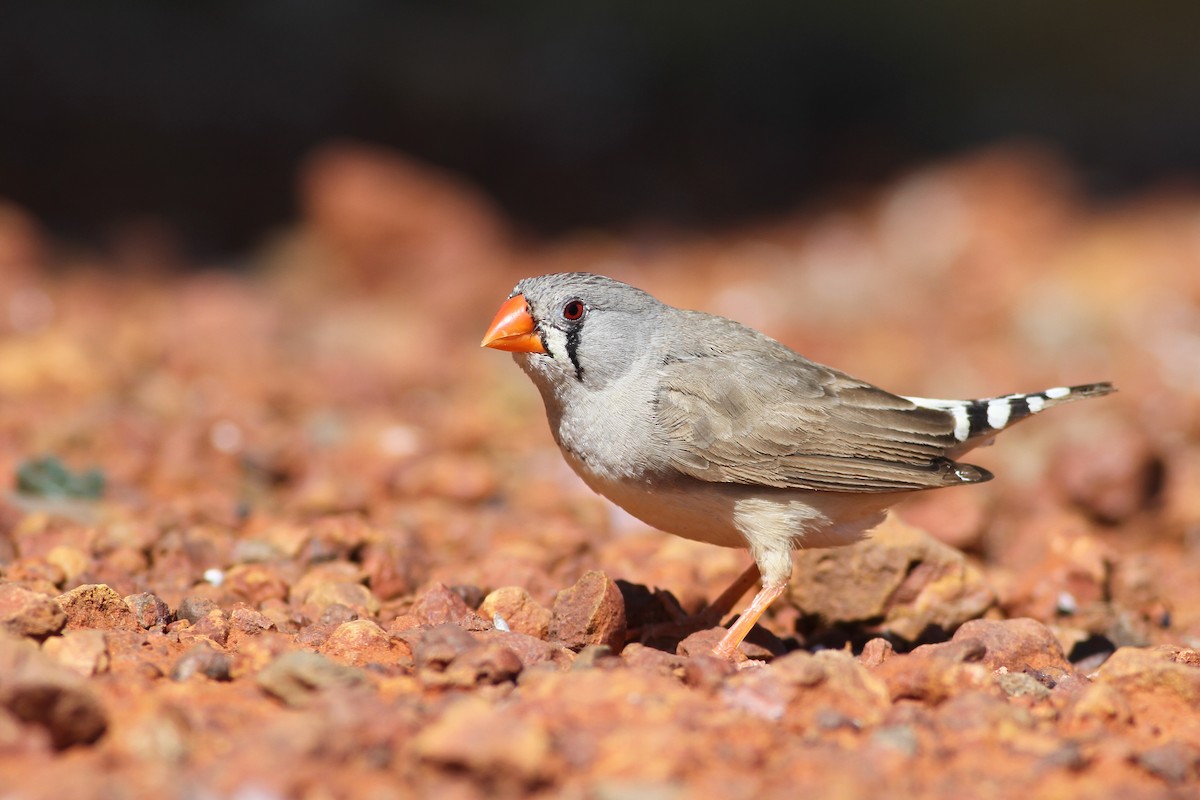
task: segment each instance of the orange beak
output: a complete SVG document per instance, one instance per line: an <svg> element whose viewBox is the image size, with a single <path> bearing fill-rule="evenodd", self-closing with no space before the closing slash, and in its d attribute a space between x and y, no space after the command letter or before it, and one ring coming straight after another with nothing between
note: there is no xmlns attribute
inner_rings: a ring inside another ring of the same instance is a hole
<svg viewBox="0 0 1200 800"><path fill-rule="evenodd" d="M527 310L527 304L523 295L517 294L505 302L500 308L484 336L480 346L511 352L546 353L545 349L537 332L535 322Z"/></svg>

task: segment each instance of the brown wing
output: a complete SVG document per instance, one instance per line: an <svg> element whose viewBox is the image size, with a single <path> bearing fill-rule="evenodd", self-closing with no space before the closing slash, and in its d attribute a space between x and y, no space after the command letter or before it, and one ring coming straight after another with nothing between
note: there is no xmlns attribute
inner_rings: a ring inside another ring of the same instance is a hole
<svg viewBox="0 0 1200 800"><path fill-rule="evenodd" d="M663 365L656 405L657 419L667 438L666 459L673 469L704 481L844 492L884 492L922 489L985 481L993 476L978 467L955 464L945 453L959 443L954 437L954 420L950 412L922 407L826 367L808 361L769 339L770 348L753 347L729 353L692 354Z"/></svg>

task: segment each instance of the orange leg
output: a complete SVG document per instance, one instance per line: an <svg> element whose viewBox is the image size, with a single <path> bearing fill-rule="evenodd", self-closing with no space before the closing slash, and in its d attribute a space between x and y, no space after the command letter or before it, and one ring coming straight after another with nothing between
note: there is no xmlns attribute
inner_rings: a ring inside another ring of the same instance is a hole
<svg viewBox="0 0 1200 800"><path fill-rule="evenodd" d="M717 623L732 611L734 607L741 598L761 580L761 574L757 564L752 562L750 566L717 598L700 612L702 616Z"/></svg>
<svg viewBox="0 0 1200 800"><path fill-rule="evenodd" d="M730 613L741 598L760 581L761 575L757 564L753 563L741 574L714 600L694 615L687 615L677 604L666 609L674 618L674 622L658 623L628 630L629 641L645 640L645 637L681 635L716 626Z"/></svg>
<svg viewBox="0 0 1200 800"><path fill-rule="evenodd" d="M770 605L785 591L787 583L764 586L756 595L749 606L739 617L736 622L714 648L713 652L716 656L729 660L733 660L739 646Z"/></svg>

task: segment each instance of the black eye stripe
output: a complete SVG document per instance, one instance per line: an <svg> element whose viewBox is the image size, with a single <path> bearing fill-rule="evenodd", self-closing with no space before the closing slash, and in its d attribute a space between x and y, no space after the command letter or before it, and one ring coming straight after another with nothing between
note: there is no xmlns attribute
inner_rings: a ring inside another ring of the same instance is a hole
<svg viewBox="0 0 1200 800"><path fill-rule="evenodd" d="M567 332L566 339L566 344L567 354L570 361L575 370L575 376L578 381L582 381L584 371L578 356L579 339L580 335L579 328L576 326Z"/></svg>

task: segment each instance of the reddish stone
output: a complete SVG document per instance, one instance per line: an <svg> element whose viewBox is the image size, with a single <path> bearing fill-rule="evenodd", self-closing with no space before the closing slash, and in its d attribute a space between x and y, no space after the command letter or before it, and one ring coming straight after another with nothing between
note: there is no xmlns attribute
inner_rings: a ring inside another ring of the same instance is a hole
<svg viewBox="0 0 1200 800"><path fill-rule="evenodd" d="M413 663L413 654L407 643L391 636L377 624L369 620L360 619L343 623L336 628L320 647L320 652L340 662L354 666L379 665L396 665L410 668Z"/></svg>
<svg viewBox="0 0 1200 800"><path fill-rule="evenodd" d="M222 587L236 597L251 605L258 606L269 600L282 600L288 597L288 585L278 568L271 565L256 563L235 565L226 571Z"/></svg>
<svg viewBox="0 0 1200 800"><path fill-rule="evenodd" d="M140 627L147 629L168 624L174 618L168 606L161 598L149 593L141 593L125 597L124 601L131 611Z"/></svg>
<svg viewBox="0 0 1200 800"><path fill-rule="evenodd" d="M511 631L525 634L542 639L547 638L551 619L551 612L533 599L529 593L521 587L510 586L498 589L490 593L483 599L478 612L485 620L493 620L497 616L501 618Z"/></svg>
<svg viewBox="0 0 1200 800"><path fill-rule="evenodd" d="M102 584L92 584L77 587L58 597L57 601L67 615L66 629L71 630L89 628L138 630L142 627L120 595L110 587Z"/></svg>
<svg viewBox="0 0 1200 800"><path fill-rule="evenodd" d="M953 630L966 621L981 616L995 601L994 592L977 569L958 551L891 516L864 541L848 547L798 551L788 597L806 614L817 616L826 621L868 625L915 643L932 630Z"/></svg>
<svg viewBox="0 0 1200 800"><path fill-rule="evenodd" d="M109 671L110 661L106 632L97 630L76 630L66 632L63 636L50 638L42 645L43 652L60 664L85 677Z"/></svg>
<svg viewBox="0 0 1200 800"><path fill-rule="evenodd" d="M967 622L955 632L952 642L979 642L987 649L979 661L993 670L1004 668L1011 672L1029 673L1051 687L1073 670L1053 632L1043 624L1033 619L1011 619L1007 620L976 620Z"/></svg>
<svg viewBox="0 0 1200 800"><path fill-rule="evenodd" d="M67 621L66 614L54 598L25 588L16 584L6 583L0 585L0 627L17 636L26 636L34 638L43 638L62 630Z"/></svg>
<svg viewBox="0 0 1200 800"><path fill-rule="evenodd" d="M991 669L982 663L987 651L986 646L978 640L963 639L956 641L918 647L910 653L890 657L871 671L886 684L892 700L911 699L930 704L937 704L953 696L969 691L1001 691L995 684Z"/></svg>
<svg viewBox="0 0 1200 800"><path fill-rule="evenodd" d="M602 572L590 571L581 577L574 586L560 592L555 600L548 633L551 640L560 642L571 649L578 650L589 644L605 644L619 651L624 644L626 625L623 597L617 585Z"/></svg>
<svg viewBox="0 0 1200 800"><path fill-rule="evenodd" d="M60 749L76 745L89 744L103 735L108 726L108 719L103 706L80 675L60 665L40 652L30 643L0 633L0 707L23 723L38 725L47 731L55 747Z"/></svg>
<svg viewBox="0 0 1200 800"><path fill-rule="evenodd" d="M440 625L446 623L453 623L471 630L486 630L493 627L490 621L484 620L470 608L459 594L442 584L438 583L431 586L417 597L409 613L426 625Z"/></svg>

